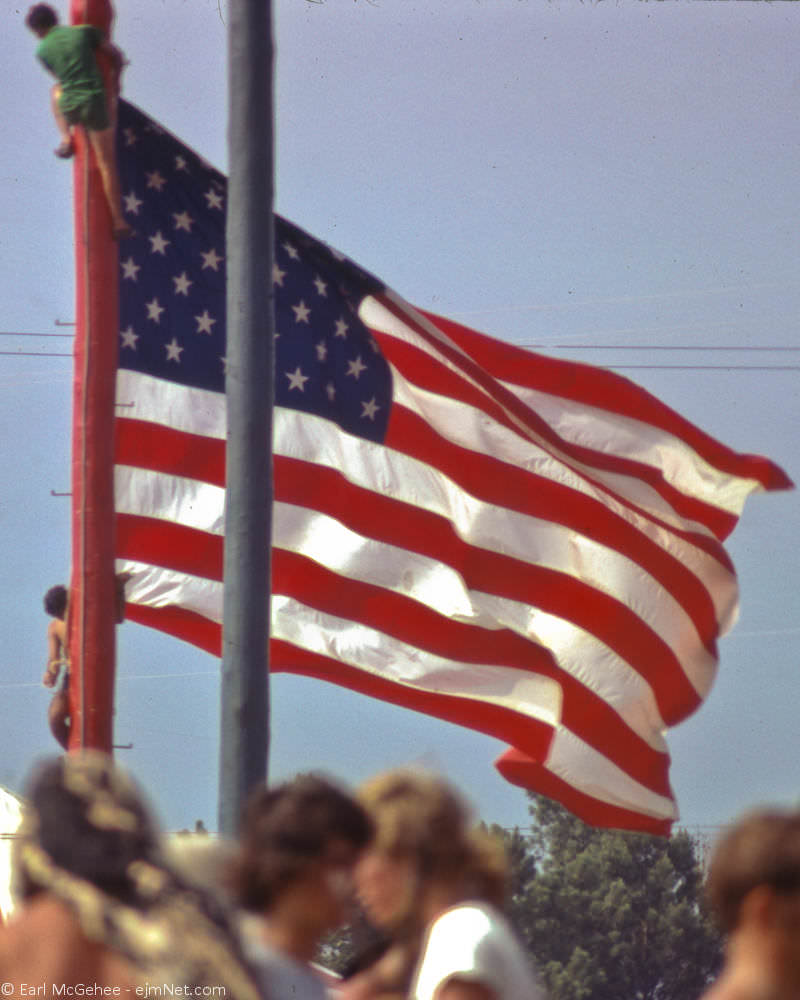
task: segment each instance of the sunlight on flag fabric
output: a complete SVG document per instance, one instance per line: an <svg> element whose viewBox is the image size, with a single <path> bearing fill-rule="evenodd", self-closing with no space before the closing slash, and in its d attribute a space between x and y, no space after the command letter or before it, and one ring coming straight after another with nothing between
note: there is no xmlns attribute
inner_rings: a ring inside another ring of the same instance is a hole
<svg viewBox="0 0 800 1000"><path fill-rule="evenodd" d="M785 474L766 458L734 454L628 380L604 370L535 355L413 308L360 267L282 218L277 218L273 281L276 317L275 364L272 669L312 676L490 734L514 747L497 764L508 779L553 796L591 823L667 833L676 816L663 731L695 711L709 691L717 664L716 640L736 619L737 579L721 542L734 527L748 493L791 486ZM118 149L126 215L138 235L122 245L116 477L118 569L129 573L127 616L219 654L221 643L225 436L225 178L141 111L122 101Z"/></svg>

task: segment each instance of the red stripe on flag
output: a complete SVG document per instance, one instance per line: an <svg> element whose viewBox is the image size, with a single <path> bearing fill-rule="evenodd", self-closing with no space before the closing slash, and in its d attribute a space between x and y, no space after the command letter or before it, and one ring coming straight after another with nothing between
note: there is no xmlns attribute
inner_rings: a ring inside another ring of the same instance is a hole
<svg viewBox="0 0 800 1000"><path fill-rule="evenodd" d="M175 605L163 607L153 607L127 602L126 607L126 619L158 630L190 643L215 656L221 656L221 625L202 616Z"/></svg>
<svg viewBox="0 0 800 1000"><path fill-rule="evenodd" d="M793 482L780 467L763 456L737 453L709 435L635 383L613 372L589 365L544 356L492 338L440 316L420 310L420 312L471 356L477 364L498 379L570 399L658 427L681 439L711 464L730 475L756 480L767 490L789 489Z"/></svg>
<svg viewBox="0 0 800 1000"><path fill-rule="evenodd" d="M664 836L669 836L672 823L668 820L661 820L643 813L616 806L578 791L575 787L559 778L538 761L545 759L545 755L539 755L539 759L535 759L512 747L495 762L495 767L506 780L523 788L531 790L560 802L587 824L600 827L617 828Z"/></svg>
<svg viewBox="0 0 800 1000"><path fill-rule="evenodd" d="M115 463L176 475L224 487L225 483L225 440L187 433L160 424L126 418L118 418L116 422Z"/></svg>
<svg viewBox="0 0 800 1000"><path fill-rule="evenodd" d="M123 559L128 559L218 581L222 581L223 555L224 541L222 537L190 528L175 522L118 512L116 516L117 546L117 557Z"/></svg>
<svg viewBox="0 0 800 1000"><path fill-rule="evenodd" d="M381 677L313 652L308 651L274 638L271 642L271 656L274 669L281 672L300 674L331 682L366 695L492 735L497 733L512 734L515 741L520 740L533 754L546 756L553 730L548 725L499 706L473 699L444 695L412 688L387 681Z"/></svg>

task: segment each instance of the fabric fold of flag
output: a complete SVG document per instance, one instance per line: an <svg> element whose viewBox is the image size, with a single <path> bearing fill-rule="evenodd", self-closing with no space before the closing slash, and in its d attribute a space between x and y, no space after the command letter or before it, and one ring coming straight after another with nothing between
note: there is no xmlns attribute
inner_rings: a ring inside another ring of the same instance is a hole
<svg viewBox="0 0 800 1000"><path fill-rule="evenodd" d="M272 669L309 675L490 734L514 747L497 765L508 779L558 798L592 823L666 832L676 816L664 730L694 712L710 689L717 663L717 640L736 620L737 580L722 543L735 525L748 493L790 487L786 474L764 457L735 454L626 379L601 369L533 354L414 308L357 265L285 220L276 217L275 290L275 366ZM127 617L220 653L225 443L225 178L134 106L121 102L118 152L125 210L138 235L122 247L116 470L117 568L130 574Z"/></svg>

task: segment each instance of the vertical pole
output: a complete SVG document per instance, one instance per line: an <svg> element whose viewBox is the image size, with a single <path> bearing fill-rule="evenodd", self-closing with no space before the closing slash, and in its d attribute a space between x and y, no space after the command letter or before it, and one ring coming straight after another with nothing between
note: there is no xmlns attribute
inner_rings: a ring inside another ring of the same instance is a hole
<svg viewBox="0 0 800 1000"><path fill-rule="evenodd" d="M69 748L91 747L111 752L112 744L115 661L115 620L113 462L114 387L117 361L118 319L118 255L100 175L84 133L77 132L74 181L76 268L76 330L74 360L72 461L72 573L68 619L69 626L71 730ZM72 24L93 24L109 34L114 13L109 0L72 0L70 12Z"/></svg>
<svg viewBox="0 0 800 1000"><path fill-rule="evenodd" d="M273 240L272 201L272 56L271 3L267 0L230 0L228 7L228 128L229 174L226 232L227 260L227 353L226 376L227 412L226 490L219 808L219 832L233 834L248 790L267 775L269 728L269 671L268 658L272 479L273 321L272 272Z"/></svg>

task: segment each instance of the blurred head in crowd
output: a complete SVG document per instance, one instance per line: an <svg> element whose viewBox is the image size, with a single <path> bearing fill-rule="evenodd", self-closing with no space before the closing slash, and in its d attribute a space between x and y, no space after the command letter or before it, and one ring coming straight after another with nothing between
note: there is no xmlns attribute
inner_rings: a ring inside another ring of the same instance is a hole
<svg viewBox="0 0 800 1000"><path fill-rule="evenodd" d="M430 918L441 901L451 905L467 899L474 899L502 905L506 890L506 864L502 846L484 832L473 828L469 809L455 790L436 776L410 770L396 770L377 776L361 787L359 797L375 823L376 834L372 845L362 858L356 870L359 897L374 924L394 933L416 933Z"/></svg>
<svg viewBox="0 0 800 1000"><path fill-rule="evenodd" d="M253 792L245 808L240 829L240 853L233 869L234 893L241 907L263 915L285 914L297 923L304 921L318 933L338 925L347 915L352 898L352 872L355 862L372 837L372 824L365 810L346 792L327 779L308 775L272 788L262 787Z"/></svg>
<svg viewBox="0 0 800 1000"><path fill-rule="evenodd" d="M58 901L85 940L125 959L141 981L180 983L199 992L211 986L225 988L225 995L236 1000L257 1000L257 991L250 971L245 963L229 918L212 894L186 882L165 860L160 829L138 786L107 754L89 750L70 753L47 761L37 768L28 784L23 822L15 848L15 883L23 908L44 900Z"/></svg>
<svg viewBox="0 0 800 1000"><path fill-rule="evenodd" d="M21 837L17 846L17 892L24 899L43 891L52 891L59 872L72 876L129 905L141 905L136 882L137 863L159 863L161 847L159 831L142 794L129 776L104 754L92 750L48 760L34 772L28 785L27 808Z"/></svg>
<svg viewBox="0 0 800 1000"><path fill-rule="evenodd" d="M775 997L800 996L800 811L764 809L745 815L722 837L714 850L707 878L707 893L717 920L728 937L728 954L716 995L723 997L726 983L731 983L743 996L760 995Z"/></svg>

